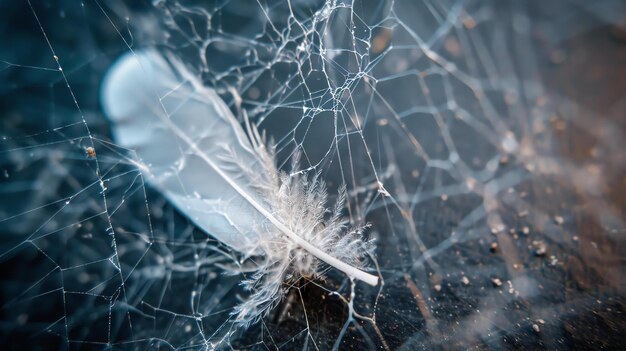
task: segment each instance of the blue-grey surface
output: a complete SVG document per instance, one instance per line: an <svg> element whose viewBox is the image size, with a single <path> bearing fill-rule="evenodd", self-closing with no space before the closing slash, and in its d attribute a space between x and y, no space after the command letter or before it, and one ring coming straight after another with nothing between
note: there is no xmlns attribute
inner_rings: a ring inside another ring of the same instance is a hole
<svg viewBox="0 0 626 351"><path fill-rule="evenodd" d="M393 350L438 349L620 349L624 347L625 170L626 6L619 1L293 1L289 2L243 1L40 1L0 3L0 263L0 342L7 349L254 349L370 349ZM385 282L375 288L357 282L354 288L342 273L330 269L324 279L285 283L285 298L267 319L247 329L233 332L230 313L249 294L238 285L243 276L225 276L223 257L230 250L199 229L147 183L133 164L133 151L121 148L113 137L99 100L101 81L115 60L129 51L148 47L177 56L225 101L242 123L244 112L276 143L280 168L288 171L294 149L302 152L300 167L310 174L320 171L332 195L345 182L349 197L345 213L355 225L371 223L367 236L376 240L376 251L368 267Z"/></svg>

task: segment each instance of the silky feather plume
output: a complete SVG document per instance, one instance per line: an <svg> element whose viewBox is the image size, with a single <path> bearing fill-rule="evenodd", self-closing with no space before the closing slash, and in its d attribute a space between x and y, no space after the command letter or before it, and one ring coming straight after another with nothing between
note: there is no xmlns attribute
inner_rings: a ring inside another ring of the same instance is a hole
<svg viewBox="0 0 626 351"><path fill-rule="evenodd" d="M244 129L214 90L205 86L173 55L165 56L153 49L124 55L110 70L103 83L102 100L104 110L111 122L115 141L124 147L136 151L137 163L148 182L205 232L247 257L254 257L255 267L242 283L251 291L250 297L236 307L233 313L238 323L245 326L256 322L274 308L284 294L284 283L305 277L310 278L322 275L320 260L350 276L374 286L379 282L377 277L360 270L363 260L372 251L373 243L362 238L365 227L350 228L348 220L342 216L346 194L346 187L341 187L334 208L329 211L326 186L317 173L311 177L294 172L290 175L277 169L273 147L267 144L254 125L246 119ZM294 171L298 165L297 155L291 164Z"/></svg>

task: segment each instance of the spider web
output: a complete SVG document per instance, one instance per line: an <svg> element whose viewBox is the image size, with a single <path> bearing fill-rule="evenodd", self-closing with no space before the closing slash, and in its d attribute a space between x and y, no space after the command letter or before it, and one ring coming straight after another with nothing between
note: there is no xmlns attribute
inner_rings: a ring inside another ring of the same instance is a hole
<svg viewBox="0 0 626 351"><path fill-rule="evenodd" d="M0 169L1 340L11 348L118 349L341 349L524 348L611 347L624 342L617 320L623 315L624 202L617 194L624 193L624 123L617 117L624 107L623 95L603 109L586 103L589 91L570 93L557 82L581 86L602 56L577 56L569 42L601 45L589 34L618 22L625 9L619 2L603 1L592 7L582 0L547 6L538 2L460 1L230 1L200 2L163 0L150 3L84 1L28 1L2 5L6 35L0 42L3 70ZM368 235L376 240L375 256L369 270L383 279L378 287L367 287L331 270L323 281L300 281L286 287L285 297L268 318L246 330L233 330L230 311L249 294L238 285L242 277L224 274L229 250L198 229L149 186L133 163L134 153L115 144L98 101L100 80L118 56L147 46L174 53L219 94L242 122L244 113L276 142L279 167L286 170L295 151L302 152L301 173L321 172L332 194L345 183L349 194L345 212L354 225L371 223ZM613 74L625 75L622 67L609 60Z"/></svg>

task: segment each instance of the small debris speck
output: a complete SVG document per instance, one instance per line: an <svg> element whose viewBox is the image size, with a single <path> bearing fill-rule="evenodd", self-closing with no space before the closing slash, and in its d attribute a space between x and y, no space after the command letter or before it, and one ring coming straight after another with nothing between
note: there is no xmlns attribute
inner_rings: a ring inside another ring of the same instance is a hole
<svg viewBox="0 0 626 351"><path fill-rule="evenodd" d="M534 252L537 257L542 257L546 255L547 251L547 247L543 241L533 241L533 245L536 247L535 252Z"/></svg>
<svg viewBox="0 0 626 351"><path fill-rule="evenodd" d="M84 149L88 157L93 158L97 157L96 156L96 152L94 148L92 147L88 147Z"/></svg>
<svg viewBox="0 0 626 351"><path fill-rule="evenodd" d="M542 257L546 255L546 248L545 246L541 246L535 251L535 255L539 257Z"/></svg>
<svg viewBox="0 0 626 351"><path fill-rule="evenodd" d="M532 327L535 332L538 333L540 332L540 329L539 325L535 324L533 324Z"/></svg>
<svg viewBox="0 0 626 351"><path fill-rule="evenodd" d="M492 282L495 287L499 287L502 286L503 283L502 283L501 279L500 279L496 277L495 277L491 279Z"/></svg>
<svg viewBox="0 0 626 351"><path fill-rule="evenodd" d="M498 243L496 242L492 242L490 246L490 250L493 254L494 253L498 250Z"/></svg>
<svg viewBox="0 0 626 351"><path fill-rule="evenodd" d="M550 265L552 266L556 266L558 263L558 258L557 260L556 256L552 255L551 257L550 255Z"/></svg>
<svg viewBox="0 0 626 351"><path fill-rule="evenodd" d="M463 276L461 279L462 283L465 285L469 285L470 281L469 280L466 276Z"/></svg>

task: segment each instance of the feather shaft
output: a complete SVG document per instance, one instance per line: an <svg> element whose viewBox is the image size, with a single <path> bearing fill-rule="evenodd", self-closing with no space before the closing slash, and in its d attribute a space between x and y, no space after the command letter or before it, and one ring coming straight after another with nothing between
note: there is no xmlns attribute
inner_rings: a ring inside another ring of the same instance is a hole
<svg viewBox="0 0 626 351"><path fill-rule="evenodd" d="M320 260L354 278L373 286L378 285L378 277L363 271L334 257L302 238L280 220L253 195L236 181L231 174L223 169L182 129L168 117L166 108L160 98L159 101L160 107L166 114L153 112L171 133L175 135L177 139L185 144L194 155L203 161L224 181L237 193L276 228L290 240ZM241 126L230 113L226 107L220 110L227 115L222 117L229 121L235 135L248 137L237 140L241 147L247 151L256 150L258 146L263 146L258 133L255 128L251 127L249 121L246 121L247 133L243 130ZM178 74L191 83L199 93L212 91L200 84L190 72L182 70L182 65L179 61L176 66L179 70ZM200 95L209 100L219 98L216 94ZM128 56L124 59L137 60L134 56ZM148 63L151 56L139 53L144 58L148 57ZM171 74L163 74L169 78ZM155 77L151 77L156 80L160 77Z"/></svg>

